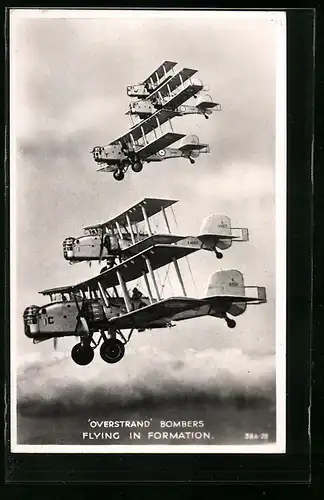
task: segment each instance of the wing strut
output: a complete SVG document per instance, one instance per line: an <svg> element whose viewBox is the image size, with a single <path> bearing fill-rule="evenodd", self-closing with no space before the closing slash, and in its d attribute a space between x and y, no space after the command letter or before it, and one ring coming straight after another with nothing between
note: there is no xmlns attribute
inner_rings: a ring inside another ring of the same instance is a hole
<svg viewBox="0 0 324 500"><path fill-rule="evenodd" d="M179 73L179 74L181 85L184 91L185 86L184 83L181 73Z"/></svg>
<svg viewBox="0 0 324 500"><path fill-rule="evenodd" d="M176 272L179 282L181 286L182 291L185 297L187 296L187 295L182 278L179 267L178 263L175 257L172 258Z"/></svg>
<svg viewBox="0 0 324 500"><path fill-rule="evenodd" d="M116 221L116 226L120 239L123 240L123 237L119 223Z"/></svg>
<svg viewBox="0 0 324 500"><path fill-rule="evenodd" d="M123 278L120 272L117 268L116 272L120 287L121 287L122 292L126 307L128 313L129 312L132 310L131 305L129 295Z"/></svg>
<svg viewBox="0 0 324 500"><path fill-rule="evenodd" d="M178 263L175 257L172 258L173 262L176 273L184 296L188 296L187 295L182 278ZM162 212L168 231L171 235L171 232L168 220L164 208L162 208Z"/></svg>
<svg viewBox="0 0 324 500"><path fill-rule="evenodd" d="M151 264L151 263L148 257L146 256L144 256L147 267L151 277L158 300L160 301L161 299L156 281Z"/></svg>
<svg viewBox="0 0 324 500"><path fill-rule="evenodd" d="M162 206L162 213L164 218L164 222L165 221L168 232L171 234L171 232L169 224L165 210L164 206L163 208Z"/></svg>
<svg viewBox="0 0 324 500"><path fill-rule="evenodd" d="M142 211L143 215L146 225L146 226L149 236L151 236L153 235L152 232L150 225L145 208L144 206L141 206Z"/></svg>
<svg viewBox="0 0 324 500"><path fill-rule="evenodd" d="M128 214L126 212L126 219L128 227L129 232L130 232L132 242L135 246L135 238L134 236L132 227L130 219Z"/></svg>
<svg viewBox="0 0 324 500"><path fill-rule="evenodd" d="M156 115L156 121L158 125L158 127L160 131L161 135L163 134L161 125L160 121Z"/></svg>
<svg viewBox="0 0 324 500"><path fill-rule="evenodd" d="M108 302L107 297L100 282L98 280L98 287L102 298L104 302L106 307L109 307L109 303Z"/></svg>
<svg viewBox="0 0 324 500"><path fill-rule="evenodd" d="M150 303L153 303L153 298L150 285L148 280L147 275L145 271L142 272L142 273L145 283L150 300Z"/></svg>
<svg viewBox="0 0 324 500"><path fill-rule="evenodd" d="M142 138L145 145L149 144L148 143L148 142L145 135L143 127L142 126L140 127L142 134Z"/></svg>

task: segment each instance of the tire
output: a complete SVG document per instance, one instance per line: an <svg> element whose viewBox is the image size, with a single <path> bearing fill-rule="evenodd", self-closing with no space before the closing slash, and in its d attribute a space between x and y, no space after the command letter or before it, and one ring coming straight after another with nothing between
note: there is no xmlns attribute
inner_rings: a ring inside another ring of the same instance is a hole
<svg viewBox="0 0 324 500"><path fill-rule="evenodd" d="M122 359L125 353L125 348L123 343L119 340L114 338L110 338L102 343L100 350L100 355L103 360L107 363L111 364L116 363Z"/></svg>
<svg viewBox="0 0 324 500"><path fill-rule="evenodd" d="M89 346L84 346L80 343L74 346L71 351L71 356L74 362L79 365L84 366L90 364L94 357L94 354L93 349Z"/></svg>
<svg viewBox="0 0 324 500"><path fill-rule="evenodd" d="M131 167L134 172L140 172L143 168L143 164L140 162L137 162L133 163Z"/></svg>
<svg viewBox="0 0 324 500"><path fill-rule="evenodd" d="M227 326L232 329L233 328L237 327L236 326L236 324L235 320L228 318L227 319Z"/></svg>
<svg viewBox="0 0 324 500"><path fill-rule="evenodd" d="M120 170L116 170L113 174L114 179L118 181L119 181L123 180L125 176L124 177L124 173Z"/></svg>

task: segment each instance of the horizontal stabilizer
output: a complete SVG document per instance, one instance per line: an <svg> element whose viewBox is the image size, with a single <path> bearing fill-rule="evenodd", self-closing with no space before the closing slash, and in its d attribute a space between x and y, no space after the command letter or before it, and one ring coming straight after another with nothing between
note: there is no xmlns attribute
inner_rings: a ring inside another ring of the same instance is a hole
<svg viewBox="0 0 324 500"><path fill-rule="evenodd" d="M242 242L249 241L249 232L247 228L233 228L231 229L232 233L232 237L238 242Z"/></svg>

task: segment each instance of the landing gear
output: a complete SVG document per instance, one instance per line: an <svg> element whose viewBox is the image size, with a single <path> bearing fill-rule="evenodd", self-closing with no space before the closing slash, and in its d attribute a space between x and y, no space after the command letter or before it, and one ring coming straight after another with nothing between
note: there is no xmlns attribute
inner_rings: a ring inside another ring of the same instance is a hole
<svg viewBox="0 0 324 500"><path fill-rule="evenodd" d="M116 179L114 180L120 181L124 179L124 174L122 170L116 170L115 172L114 170L113 177Z"/></svg>
<svg viewBox="0 0 324 500"><path fill-rule="evenodd" d="M220 252L215 248L215 254L217 259L221 259L223 258L223 254Z"/></svg>
<svg viewBox="0 0 324 500"><path fill-rule="evenodd" d="M143 168L143 164L140 162L136 162L131 165L131 169L135 172L140 172Z"/></svg>
<svg viewBox="0 0 324 500"><path fill-rule="evenodd" d="M191 164L195 164L195 160L194 159L189 157L189 160Z"/></svg>
<svg viewBox="0 0 324 500"><path fill-rule="evenodd" d="M125 353L125 348L123 343L119 339L113 338L107 338L102 344L100 348L100 355L102 359L106 362L111 364L120 361L123 357Z"/></svg>
<svg viewBox="0 0 324 500"><path fill-rule="evenodd" d="M225 316L225 320L228 327L231 328L231 329L236 327L236 321L232 319L227 317L228 316Z"/></svg>
<svg viewBox="0 0 324 500"><path fill-rule="evenodd" d="M72 358L75 363L82 366L88 365L93 359L94 358L94 354L93 349L89 346L91 345L86 345L79 343L72 348L71 355Z"/></svg>
<svg viewBox="0 0 324 500"><path fill-rule="evenodd" d="M205 114L204 117L205 115L205 119L209 119L209 116Z"/></svg>

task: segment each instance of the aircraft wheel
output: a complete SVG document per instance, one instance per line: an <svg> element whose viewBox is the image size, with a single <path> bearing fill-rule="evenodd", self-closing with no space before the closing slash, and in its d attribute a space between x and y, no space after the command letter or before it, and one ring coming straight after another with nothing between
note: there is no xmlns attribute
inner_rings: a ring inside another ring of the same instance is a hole
<svg viewBox="0 0 324 500"><path fill-rule="evenodd" d="M124 173L120 170L116 170L113 174L114 179L120 181L124 179Z"/></svg>
<svg viewBox="0 0 324 500"><path fill-rule="evenodd" d="M94 358L94 354L93 349L89 346L85 346L80 343L78 343L73 347L71 352L71 356L73 360L76 364L84 366L89 364L93 359Z"/></svg>
<svg viewBox="0 0 324 500"><path fill-rule="evenodd" d="M195 164L195 160L191 158L189 158L191 164Z"/></svg>
<svg viewBox="0 0 324 500"><path fill-rule="evenodd" d="M236 326L236 321L232 319L228 318L227 317L226 322L228 327L231 328L235 328Z"/></svg>
<svg viewBox="0 0 324 500"><path fill-rule="evenodd" d="M215 249L216 258L218 259L222 259L223 258L223 254L220 252L219 252Z"/></svg>
<svg viewBox="0 0 324 500"><path fill-rule="evenodd" d="M102 359L106 362L111 364L120 361L123 357L125 353L125 348L123 343L119 339L112 338L105 340L102 344L100 348L100 355Z"/></svg>
<svg viewBox="0 0 324 500"><path fill-rule="evenodd" d="M133 163L131 167L134 172L140 172L143 168L143 164L140 162L137 162Z"/></svg>

